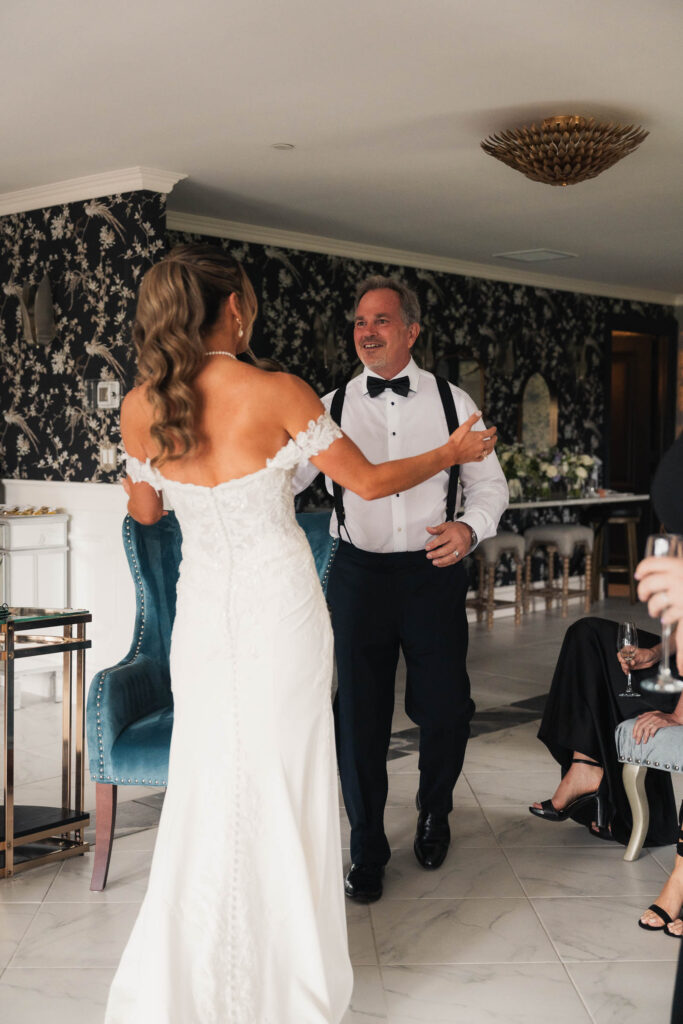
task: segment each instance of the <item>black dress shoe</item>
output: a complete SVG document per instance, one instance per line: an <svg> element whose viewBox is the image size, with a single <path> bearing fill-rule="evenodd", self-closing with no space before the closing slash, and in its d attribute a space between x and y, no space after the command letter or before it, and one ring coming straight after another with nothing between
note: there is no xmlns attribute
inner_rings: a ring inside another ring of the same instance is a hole
<svg viewBox="0 0 683 1024"><path fill-rule="evenodd" d="M346 896L359 902L367 903L379 900L383 890L382 881L384 873L384 867L380 865L368 864L357 864L353 863L345 879L344 886Z"/></svg>
<svg viewBox="0 0 683 1024"><path fill-rule="evenodd" d="M414 844L414 852L419 863L426 869L435 869L441 866L447 854L450 843L450 832L447 815L438 815L425 811L421 811L418 818L417 829Z"/></svg>

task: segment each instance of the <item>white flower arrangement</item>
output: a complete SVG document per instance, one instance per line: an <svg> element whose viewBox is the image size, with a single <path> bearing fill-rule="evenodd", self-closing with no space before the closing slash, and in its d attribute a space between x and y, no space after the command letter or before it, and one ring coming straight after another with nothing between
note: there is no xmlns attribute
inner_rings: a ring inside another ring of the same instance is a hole
<svg viewBox="0 0 683 1024"><path fill-rule="evenodd" d="M546 453L527 451L520 442L509 445L499 444L496 449L500 463L507 480L511 502L524 498L532 500L550 497L552 489L563 489L570 498L580 496L595 464L594 457L586 453L577 453L565 448L555 448Z"/></svg>

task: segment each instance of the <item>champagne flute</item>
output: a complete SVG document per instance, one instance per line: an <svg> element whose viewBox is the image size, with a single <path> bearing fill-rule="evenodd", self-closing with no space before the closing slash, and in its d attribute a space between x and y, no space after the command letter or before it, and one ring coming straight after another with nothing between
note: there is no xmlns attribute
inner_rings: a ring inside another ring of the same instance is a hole
<svg viewBox="0 0 683 1024"><path fill-rule="evenodd" d="M641 681L641 687L651 692L666 693L679 692L683 690L683 682L674 676L669 665L670 651L670 639L672 624L662 624L662 655L657 674L651 678ZM648 536L645 551L645 557L683 557L683 536L676 534L656 534Z"/></svg>
<svg viewBox="0 0 683 1024"><path fill-rule="evenodd" d="M617 651L621 653L623 659L628 666L627 683L626 690L617 695L620 697L638 697L639 693L632 690L632 681L631 666L634 660L636 651L638 646L638 638L636 626L630 619L621 623L618 628L617 641Z"/></svg>

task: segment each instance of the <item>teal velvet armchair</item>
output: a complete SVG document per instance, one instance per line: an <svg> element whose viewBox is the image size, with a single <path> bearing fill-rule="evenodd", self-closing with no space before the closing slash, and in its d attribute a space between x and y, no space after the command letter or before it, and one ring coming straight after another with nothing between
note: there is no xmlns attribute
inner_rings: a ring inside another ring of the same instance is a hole
<svg viewBox="0 0 683 1024"><path fill-rule="evenodd" d="M176 587L181 557L181 530L172 511L152 526L142 526L127 515L123 523L124 548L135 586L136 614L132 643L126 656L115 666L98 672L93 679L88 694L86 721L90 774L96 785L96 836L94 864L90 888L99 892L106 887L115 825L118 787L127 785L166 786L169 748L173 722L173 703L170 685L169 650L176 603ZM312 550L319 577L325 591L336 544L329 536L330 512L297 513L297 520L304 530Z"/></svg>

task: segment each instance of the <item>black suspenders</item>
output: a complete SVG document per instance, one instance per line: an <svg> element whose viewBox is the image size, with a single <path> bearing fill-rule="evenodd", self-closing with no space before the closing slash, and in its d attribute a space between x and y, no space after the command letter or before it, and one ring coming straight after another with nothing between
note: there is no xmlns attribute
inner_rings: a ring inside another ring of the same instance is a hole
<svg viewBox="0 0 683 1024"><path fill-rule="evenodd" d="M441 399L449 433L452 434L459 426L453 395L448 381L443 377L435 375L436 381ZM446 503L446 521L454 521L459 475L459 465L451 465Z"/></svg>
<svg viewBox="0 0 683 1024"><path fill-rule="evenodd" d="M333 498L335 511L337 519L340 539L342 527L346 528L348 538L348 528L345 527L345 512L343 502L343 488L335 481L333 481ZM345 398L346 387L346 383L337 389L333 396L330 409L330 416L341 429L342 412Z"/></svg>
<svg viewBox="0 0 683 1024"><path fill-rule="evenodd" d="M449 383L445 378L435 375L435 379L437 384L447 424L449 434L456 430L459 424L453 396ZM454 521L459 475L459 465L453 465L450 470L448 490L446 500L446 521ZM348 534L348 530L345 526L345 514L343 502L343 488L333 480L333 498L340 536L343 526ZM336 390L332 398L330 413L333 420L341 427L342 412L345 398L346 383Z"/></svg>

